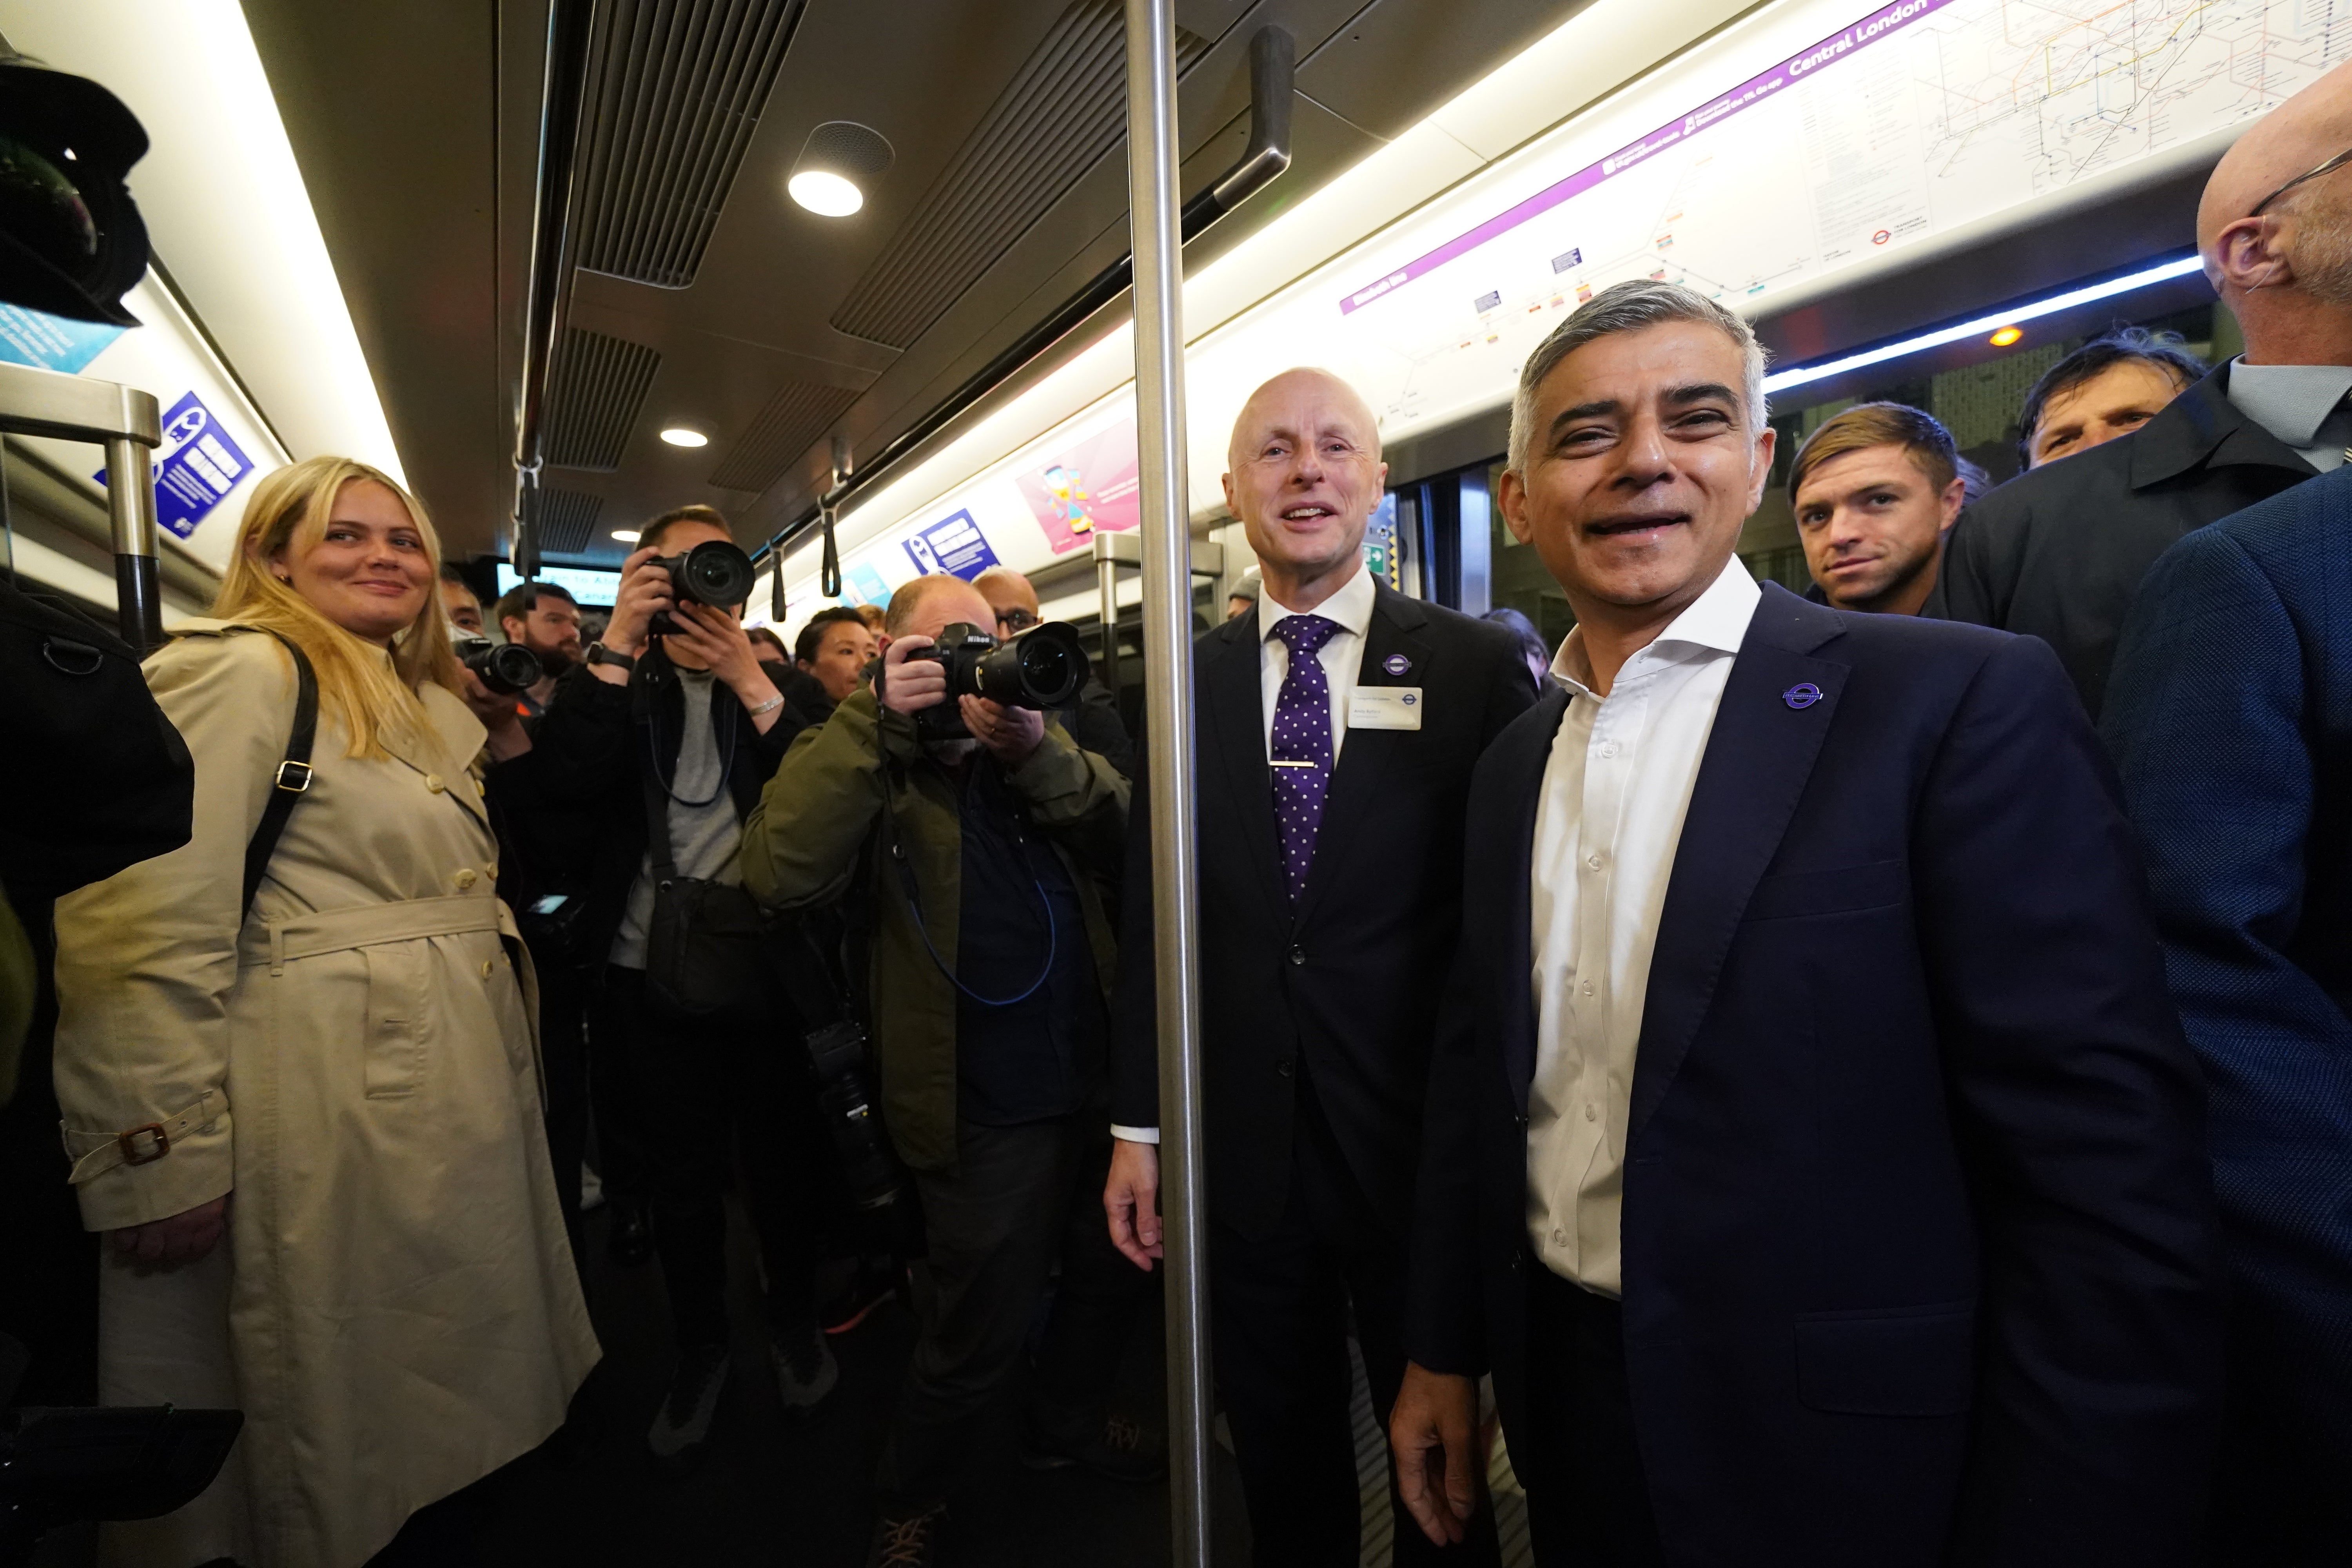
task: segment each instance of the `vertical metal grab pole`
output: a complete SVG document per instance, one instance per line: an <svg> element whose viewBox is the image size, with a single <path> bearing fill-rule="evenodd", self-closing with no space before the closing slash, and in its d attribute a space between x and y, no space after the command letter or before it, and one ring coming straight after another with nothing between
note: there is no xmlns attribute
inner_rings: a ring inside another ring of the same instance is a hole
<svg viewBox="0 0 2352 1568"><path fill-rule="evenodd" d="M1126 0L1128 118L1138 438L1141 485L1142 599L1151 803L1157 1031L1160 1050L1160 1200L1163 1223L1170 1385L1172 1559L1183 1568L1207 1568L1210 1542L1207 1473L1212 1413L1200 1159L1193 721L1190 548L1183 384L1183 348L1172 0Z"/></svg>

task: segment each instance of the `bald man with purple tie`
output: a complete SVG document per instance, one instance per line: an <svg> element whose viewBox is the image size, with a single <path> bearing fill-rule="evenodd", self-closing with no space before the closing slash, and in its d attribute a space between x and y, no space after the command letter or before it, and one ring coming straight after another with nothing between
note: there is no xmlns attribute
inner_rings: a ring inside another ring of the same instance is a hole
<svg viewBox="0 0 2352 1568"><path fill-rule="evenodd" d="M1235 421L1223 488L1264 574L1256 605L1196 642L1203 1126L1213 1363L1242 1475L1259 1568L1355 1568L1360 1505L1349 1412L1349 1308L1377 1412L1387 1413L1401 1383L1406 1248L1437 999L1459 929L1465 800L1477 755L1536 696L1516 639L1505 629L1392 592L1365 569L1361 539L1386 478L1374 416L1351 387L1325 372L1294 369L1256 389ZM1115 1242L1145 1268L1160 1254L1149 805L1139 786L1132 808L1113 1069L1116 1152L1105 1200ZM1493 1562L1491 1532L1444 1550L1400 1528L1396 1563Z"/></svg>

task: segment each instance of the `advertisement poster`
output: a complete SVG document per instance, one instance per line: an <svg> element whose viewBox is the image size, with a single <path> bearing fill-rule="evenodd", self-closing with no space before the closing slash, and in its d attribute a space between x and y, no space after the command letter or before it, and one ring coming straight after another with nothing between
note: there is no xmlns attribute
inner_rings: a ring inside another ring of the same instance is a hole
<svg viewBox="0 0 2352 1568"><path fill-rule="evenodd" d="M969 510L961 509L949 517L919 529L903 542L919 574L948 573L969 581L1000 562Z"/></svg>
<svg viewBox="0 0 2352 1568"><path fill-rule="evenodd" d="M1055 555L1087 547L1095 532L1133 530L1139 521L1139 474L1135 430L1131 420L1122 419L1049 461L1017 475L1018 488Z"/></svg>

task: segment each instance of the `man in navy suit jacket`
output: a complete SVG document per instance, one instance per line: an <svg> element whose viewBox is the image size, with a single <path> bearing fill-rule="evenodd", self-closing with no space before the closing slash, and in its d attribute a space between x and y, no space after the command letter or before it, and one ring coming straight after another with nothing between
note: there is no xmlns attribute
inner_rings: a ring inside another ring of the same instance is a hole
<svg viewBox="0 0 2352 1568"><path fill-rule="evenodd" d="M2172 991L2209 1086L2213 1167L2231 1272L2229 1398L2213 1530L2216 1560L2273 1565L2352 1560L2352 465L2183 536L2153 567L2124 629L2103 723L2145 853Z"/></svg>
<svg viewBox="0 0 2352 1568"><path fill-rule="evenodd" d="M1562 324L1522 373L1502 510L1567 591L1580 623L1555 662L1556 689L1486 751L1472 784L1464 942L1431 1084L1407 1330L1410 1366L1391 1424L1407 1503L1433 1538L1457 1531L1472 1500L1474 1377L1491 1369L1540 1562L1580 1564L2164 1564L2191 1560L2218 1406L2219 1262L2195 1070L2164 988L2159 949L2110 774L2059 663L2042 643L1968 626L1832 611L1750 581L1731 552L1771 468L1759 349L1739 318L1677 286L1629 282L1602 292Z"/></svg>

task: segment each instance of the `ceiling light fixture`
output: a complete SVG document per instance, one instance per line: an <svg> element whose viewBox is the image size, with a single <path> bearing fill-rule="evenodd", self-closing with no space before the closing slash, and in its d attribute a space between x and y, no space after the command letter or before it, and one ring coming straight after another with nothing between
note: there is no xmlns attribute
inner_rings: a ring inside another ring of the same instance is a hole
<svg viewBox="0 0 2352 1568"><path fill-rule="evenodd" d="M663 429L660 433L660 438L667 443L677 447L691 448L701 447L708 444L709 437L701 432L685 426L673 426Z"/></svg>
<svg viewBox="0 0 2352 1568"><path fill-rule="evenodd" d="M866 186L889 168L896 155L890 142L873 129L853 121L838 121L821 123L813 130L789 176L787 189L793 201L807 210L824 216L846 216L858 211L864 205Z"/></svg>
<svg viewBox="0 0 2352 1568"><path fill-rule="evenodd" d="M1993 347L2007 347L2020 341L2024 334L2021 328L2012 324L2002 326L1991 334L1989 341Z"/></svg>
<svg viewBox="0 0 2352 1568"><path fill-rule="evenodd" d="M639 530L619 529L611 531L610 537L624 543L636 543L641 537Z"/></svg>

